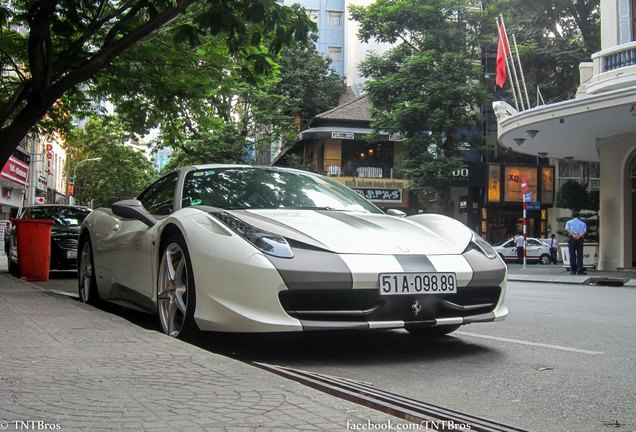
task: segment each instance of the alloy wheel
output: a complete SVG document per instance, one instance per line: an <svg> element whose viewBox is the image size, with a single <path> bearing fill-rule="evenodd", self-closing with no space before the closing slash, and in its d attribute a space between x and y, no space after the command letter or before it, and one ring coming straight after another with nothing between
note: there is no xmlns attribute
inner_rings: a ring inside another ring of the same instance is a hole
<svg viewBox="0 0 636 432"><path fill-rule="evenodd" d="M90 241L83 242L83 244L80 256L79 271L79 296L81 301L88 304L91 300L90 296L91 294L91 288L94 281L93 265Z"/></svg>
<svg viewBox="0 0 636 432"><path fill-rule="evenodd" d="M159 315L162 328L165 333L173 337L178 337L183 329L187 315L188 289L188 272L187 259L181 247L176 243L170 243L164 250L161 261L157 289L157 302Z"/></svg>

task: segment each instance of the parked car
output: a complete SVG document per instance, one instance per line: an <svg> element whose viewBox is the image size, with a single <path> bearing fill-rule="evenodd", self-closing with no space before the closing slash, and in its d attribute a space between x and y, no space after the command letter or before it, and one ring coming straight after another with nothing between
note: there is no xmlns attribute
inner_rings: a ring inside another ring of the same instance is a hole
<svg viewBox="0 0 636 432"><path fill-rule="evenodd" d="M86 207L66 205L50 204L52 205L40 205L24 208L17 219L51 219L55 222L51 227L51 249L50 270L72 270L77 268L77 250L80 225L92 210ZM17 274L19 258L17 248L17 241L15 225L13 225L5 236L5 249L8 259L9 269L12 274Z"/></svg>
<svg viewBox="0 0 636 432"><path fill-rule="evenodd" d="M166 175L148 187L137 199L117 202L109 209L96 209L82 224L79 248L79 296L86 303L105 301L157 313L162 330L170 336L185 338L197 330L233 332L276 332L349 329L356 330L404 328L415 335L444 335L464 324L502 320L509 314L504 302L507 268L492 247L459 221L440 215L428 214L405 217L403 212L385 213L352 190L328 177L287 168L226 165L188 166Z"/></svg>
<svg viewBox="0 0 636 432"><path fill-rule="evenodd" d="M536 238L527 238L526 258L528 262L537 262L541 264L549 264L552 262L549 245L545 242ZM509 238L493 246L495 250L505 261L519 261L516 246L513 238Z"/></svg>

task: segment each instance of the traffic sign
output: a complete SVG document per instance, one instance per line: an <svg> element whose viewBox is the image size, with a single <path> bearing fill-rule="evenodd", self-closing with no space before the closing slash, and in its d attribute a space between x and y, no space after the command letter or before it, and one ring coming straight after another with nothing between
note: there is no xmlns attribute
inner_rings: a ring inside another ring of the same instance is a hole
<svg viewBox="0 0 636 432"><path fill-rule="evenodd" d="M526 203L526 207L528 211L529 210L537 211L541 210L541 202L537 201L530 201Z"/></svg>
<svg viewBox="0 0 636 432"><path fill-rule="evenodd" d="M524 199L526 203L531 202L532 200L532 193L530 192L525 192L524 195Z"/></svg>

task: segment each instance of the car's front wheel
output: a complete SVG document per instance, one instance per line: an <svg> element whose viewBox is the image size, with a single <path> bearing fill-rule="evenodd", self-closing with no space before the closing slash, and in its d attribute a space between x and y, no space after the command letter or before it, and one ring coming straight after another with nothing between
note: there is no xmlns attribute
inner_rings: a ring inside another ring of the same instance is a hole
<svg viewBox="0 0 636 432"><path fill-rule="evenodd" d="M407 331L412 335L420 337L426 337L430 338L441 337L449 334L453 332L458 329L461 325L438 325L440 326L428 327L417 327L407 328Z"/></svg>
<svg viewBox="0 0 636 432"><path fill-rule="evenodd" d="M185 241L180 234L173 234L162 241L161 258L157 283L157 308L162 330L169 336L186 339L192 336L196 330L196 325L194 321L194 313L196 302L195 284L190 257Z"/></svg>
<svg viewBox="0 0 636 432"><path fill-rule="evenodd" d="M96 283L92 247L90 239L86 238L80 245L80 249L78 267L78 293L81 301L88 304L95 305L99 304L99 296Z"/></svg>
<svg viewBox="0 0 636 432"><path fill-rule="evenodd" d="M543 254L540 258L540 262L542 265L546 265L551 263L552 262L552 258L547 254Z"/></svg>

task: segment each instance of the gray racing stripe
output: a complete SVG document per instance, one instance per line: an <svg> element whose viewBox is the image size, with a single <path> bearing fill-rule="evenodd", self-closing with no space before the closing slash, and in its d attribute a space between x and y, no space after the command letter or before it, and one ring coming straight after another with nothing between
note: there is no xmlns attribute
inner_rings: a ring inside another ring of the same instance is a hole
<svg viewBox="0 0 636 432"><path fill-rule="evenodd" d="M308 289L353 289L353 279L350 269L338 254L323 251L300 248L293 248L294 257L290 259L282 258L266 255L279 272L289 290Z"/></svg>
<svg viewBox="0 0 636 432"><path fill-rule="evenodd" d="M395 258L402 267L405 272L434 272L437 270L435 268L428 258L424 255L394 255Z"/></svg>
<svg viewBox="0 0 636 432"><path fill-rule="evenodd" d="M385 230L385 228L379 225L373 223L366 220L344 212L332 211L328 211L318 210L317 212L323 215L337 220L342 223L346 224L360 230Z"/></svg>
<svg viewBox="0 0 636 432"><path fill-rule="evenodd" d="M471 250L463 254L465 258L473 270L473 275L471 281L466 285L470 287L485 286L499 286L505 278L506 270L505 266L500 259L489 259L481 253L475 250Z"/></svg>

